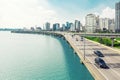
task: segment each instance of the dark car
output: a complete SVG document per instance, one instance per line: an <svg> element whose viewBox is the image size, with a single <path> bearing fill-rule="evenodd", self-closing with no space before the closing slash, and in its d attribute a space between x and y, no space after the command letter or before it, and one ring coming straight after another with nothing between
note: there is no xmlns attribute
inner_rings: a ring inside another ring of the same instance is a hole
<svg viewBox="0 0 120 80"><path fill-rule="evenodd" d="M76 38L76 41L78 41L78 38Z"/></svg>
<svg viewBox="0 0 120 80"><path fill-rule="evenodd" d="M100 57L104 57L104 54L103 56L102 52L95 50L97 51L94 51L95 54Z"/></svg>
<svg viewBox="0 0 120 80"><path fill-rule="evenodd" d="M81 41L83 41L83 37L81 37Z"/></svg>
<svg viewBox="0 0 120 80"><path fill-rule="evenodd" d="M107 69L109 68L106 64L104 60L98 57L96 59L95 57L95 62L98 66L99 65L100 68L104 68Z"/></svg>

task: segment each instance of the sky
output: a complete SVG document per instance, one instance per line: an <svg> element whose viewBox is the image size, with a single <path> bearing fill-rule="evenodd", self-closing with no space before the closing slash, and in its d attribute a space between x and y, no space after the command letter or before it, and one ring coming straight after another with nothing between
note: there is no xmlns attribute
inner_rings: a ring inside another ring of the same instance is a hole
<svg viewBox="0 0 120 80"><path fill-rule="evenodd" d="M74 22L74 20L80 20L83 25L85 24L85 16L90 13L92 13L98 15L102 18L115 18L115 3L120 1L120 0L0 0L0 28L21 28L26 27L28 28L36 26L40 26L42 27L46 22L50 22L52 26L53 23L66 23L67 21L70 22Z"/></svg>

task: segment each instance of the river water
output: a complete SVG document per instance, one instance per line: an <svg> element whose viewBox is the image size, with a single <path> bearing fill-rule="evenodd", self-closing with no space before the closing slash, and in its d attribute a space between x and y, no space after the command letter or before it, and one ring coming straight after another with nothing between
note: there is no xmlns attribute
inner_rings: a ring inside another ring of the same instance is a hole
<svg viewBox="0 0 120 80"><path fill-rule="evenodd" d="M75 54L74 55L73 50L65 40L55 37L51 36L34 34L19 34L7 32L2 32L1 30L0 35L0 80L94 80L93 78L87 69L84 65L80 63L80 61L79 57Z"/></svg>

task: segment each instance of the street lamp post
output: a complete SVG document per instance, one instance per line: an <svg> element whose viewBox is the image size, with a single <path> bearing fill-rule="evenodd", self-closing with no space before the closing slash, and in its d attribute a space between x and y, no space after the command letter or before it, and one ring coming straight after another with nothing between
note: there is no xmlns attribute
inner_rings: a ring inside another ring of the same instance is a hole
<svg viewBox="0 0 120 80"><path fill-rule="evenodd" d="M111 38L112 42L111 47L114 47L114 39L116 38L112 37Z"/></svg>
<svg viewBox="0 0 120 80"><path fill-rule="evenodd" d="M84 61L85 59L85 36L84 38Z"/></svg>
<svg viewBox="0 0 120 80"><path fill-rule="evenodd" d="M86 30L85 31L84 36L83 40L84 38L84 61L85 59L85 42Z"/></svg>

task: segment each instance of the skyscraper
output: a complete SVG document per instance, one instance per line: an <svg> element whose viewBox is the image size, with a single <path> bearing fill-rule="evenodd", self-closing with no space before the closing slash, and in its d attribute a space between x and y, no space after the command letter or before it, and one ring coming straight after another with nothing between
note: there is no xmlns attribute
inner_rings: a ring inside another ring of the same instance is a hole
<svg viewBox="0 0 120 80"><path fill-rule="evenodd" d="M120 2L119 2L115 4L115 30L116 32L120 32Z"/></svg>
<svg viewBox="0 0 120 80"><path fill-rule="evenodd" d="M70 31L75 31L75 27L73 23L70 23Z"/></svg>
<svg viewBox="0 0 120 80"><path fill-rule="evenodd" d="M49 31L50 29L50 24L51 23L47 22L45 24L45 30Z"/></svg>
<svg viewBox="0 0 120 80"><path fill-rule="evenodd" d="M66 30L69 30L70 28L70 23L68 22L66 22Z"/></svg>
<svg viewBox="0 0 120 80"><path fill-rule="evenodd" d="M76 31L80 31L80 21L76 20L75 21L75 29Z"/></svg>
<svg viewBox="0 0 120 80"><path fill-rule="evenodd" d="M62 24L62 28L64 32L66 29L66 28L65 24Z"/></svg>
<svg viewBox="0 0 120 80"><path fill-rule="evenodd" d="M58 31L60 28L60 24L59 23L55 23L54 25L53 23L53 31Z"/></svg>
<svg viewBox="0 0 120 80"><path fill-rule="evenodd" d="M89 14L86 16L86 20L85 27L87 31L88 32L92 33L95 32L97 24L96 23L96 16L93 14Z"/></svg>

